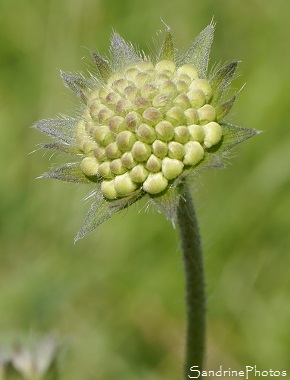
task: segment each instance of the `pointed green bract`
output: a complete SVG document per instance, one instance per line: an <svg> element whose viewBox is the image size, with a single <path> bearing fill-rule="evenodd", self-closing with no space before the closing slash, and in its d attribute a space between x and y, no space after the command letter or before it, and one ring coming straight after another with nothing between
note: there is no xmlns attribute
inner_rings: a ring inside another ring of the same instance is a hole
<svg viewBox="0 0 290 380"><path fill-rule="evenodd" d="M219 121L223 119L230 111L235 101L236 97L236 95L234 95L234 96L224 103L217 107L216 108L216 119Z"/></svg>
<svg viewBox="0 0 290 380"><path fill-rule="evenodd" d="M194 66L197 71L202 78L206 77L208 67L210 51L213 40L214 32L214 25L210 24L201 32L186 53L180 58L179 62L179 66L186 64L190 64Z"/></svg>
<svg viewBox="0 0 290 380"><path fill-rule="evenodd" d="M79 163L70 163L64 165L60 167L54 171L42 174L39 178L51 178L56 179L67 182L82 183L86 183L88 184L93 182L97 182L100 180L97 176L92 177L86 176L81 169Z"/></svg>
<svg viewBox="0 0 290 380"><path fill-rule="evenodd" d="M89 212L81 228L77 234L75 238L75 242L81 239L85 236L91 232L98 226L113 215L118 212L130 206L144 196L144 193L138 191L137 193L125 198L121 199L111 202L104 199L99 190L97 189L94 203L92 204Z"/></svg>
<svg viewBox="0 0 290 380"><path fill-rule="evenodd" d="M136 53L132 45L125 42L123 38L119 35L116 33L114 33L111 44L114 60L114 65L115 71L124 69L127 66L133 63L141 61L141 59Z"/></svg>
<svg viewBox="0 0 290 380"><path fill-rule="evenodd" d="M103 82L107 81L109 78L111 74L111 70L108 61L94 52L91 52L91 54L93 58L98 71L98 73Z"/></svg>
<svg viewBox="0 0 290 380"><path fill-rule="evenodd" d="M44 143L43 148L47 149L56 150L69 154L74 156L83 155L83 153L78 147L69 145L70 144L57 143L57 142L55 143L51 143L45 144Z"/></svg>
<svg viewBox="0 0 290 380"><path fill-rule="evenodd" d="M66 118L52 119L45 119L38 122L33 125L33 129L34 128L55 138L58 140L66 142L68 144L75 144L76 138L76 127L78 120L73 118L65 117Z"/></svg>
<svg viewBox="0 0 290 380"><path fill-rule="evenodd" d="M170 29L168 28L162 45L160 53L158 57L158 61L165 60L170 60L174 62L175 60L174 47L173 38Z"/></svg>
<svg viewBox="0 0 290 380"><path fill-rule="evenodd" d="M239 61L234 61L218 70L209 81L213 91L213 95L211 101L214 105L219 101L223 93L226 89L230 83L236 70Z"/></svg>
<svg viewBox="0 0 290 380"><path fill-rule="evenodd" d="M82 77L74 75L70 73L68 73L61 71L61 76L66 86L72 90L82 102L86 103L87 99L87 95L88 90L92 85L89 81Z"/></svg>
<svg viewBox="0 0 290 380"><path fill-rule="evenodd" d="M169 188L166 192L160 196L151 198L151 202L156 206L159 211L164 213L169 221L174 225L176 220L177 215L177 211L180 195L177 186L173 186Z"/></svg>
<svg viewBox="0 0 290 380"><path fill-rule="evenodd" d="M220 123L222 127L223 133L223 138L220 146L218 149L219 153L222 153L229 150L235 146L252 137L262 132L254 129L241 127L237 126L227 123Z"/></svg>

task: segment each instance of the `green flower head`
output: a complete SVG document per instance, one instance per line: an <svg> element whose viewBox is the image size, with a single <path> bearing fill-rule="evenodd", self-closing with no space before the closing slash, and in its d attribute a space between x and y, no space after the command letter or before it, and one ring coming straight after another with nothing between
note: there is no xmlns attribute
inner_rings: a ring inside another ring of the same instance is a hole
<svg viewBox="0 0 290 380"><path fill-rule="evenodd" d="M179 184L191 178L194 173L202 168L219 165L219 160L230 148L257 133L255 130L234 126L226 122L225 118L231 109L236 98L236 94L225 100L228 89L238 63L235 61L211 71L207 76L210 50L214 32L214 25L210 24L200 33L187 52L177 55L170 29L166 30L164 40L158 54L152 57L146 57L135 50L131 44L126 42L117 34L113 35L111 43L111 59L107 60L95 53L91 52L96 68L95 73L85 77L61 72L65 85L75 92L82 103L79 118L64 118L43 120L33 125L39 130L52 136L56 141L43 146L48 149L55 149L77 157L77 161L62 166L51 172L43 174L41 178L51 178L80 183L93 183L95 187L95 200L87 217L76 238L80 239L113 214L118 211L127 207L146 195L173 221L179 197Z"/></svg>

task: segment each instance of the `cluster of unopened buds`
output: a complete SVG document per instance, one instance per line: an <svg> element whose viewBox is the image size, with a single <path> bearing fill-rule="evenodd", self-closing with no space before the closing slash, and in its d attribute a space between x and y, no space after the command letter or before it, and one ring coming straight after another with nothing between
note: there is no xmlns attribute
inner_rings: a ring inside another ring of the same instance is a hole
<svg viewBox="0 0 290 380"><path fill-rule="evenodd" d="M90 183L95 185L94 195L95 201L76 239L83 237L97 226L116 212L128 207L145 195L172 220L177 216L175 212L181 192L179 184L190 181L190 175L206 167L219 166L224 153L239 143L254 135L257 131L232 125L224 120L232 107L236 98L235 92L228 100L229 86L239 62L235 61L223 66L218 65L208 74L209 55L214 32L214 25L210 24L203 30L185 53L178 55L173 42L171 31L168 27L159 53L152 57L148 57L136 51L131 44L124 41L118 34L114 34L111 43L111 59L107 60L92 51L96 71L88 77L62 72L61 75L67 87L74 91L83 104L78 118L65 117L54 119L43 120L35 124L35 128L52 136L56 141L43 146L48 149L54 149L77 157L78 161L63 165L53 171L43 174L40 178L52 178L79 183Z"/></svg>
<svg viewBox="0 0 290 380"><path fill-rule="evenodd" d="M162 60L154 64L149 61L137 63L128 67L124 72L116 73L109 77L106 85L100 89L92 92L88 97L87 106L77 127L77 143L79 148L85 155L81 163L81 168L87 176L99 176L104 179L101 184L101 190L104 196L109 199L126 196L141 187L144 191L150 194L157 194L163 192L173 180L180 176L184 168L198 164L204 158L204 150L210 148L221 140L222 134L221 126L217 122L217 111L210 103L212 95L212 88L207 80L199 78L197 71L192 65L186 64L177 68L174 62L167 60Z"/></svg>

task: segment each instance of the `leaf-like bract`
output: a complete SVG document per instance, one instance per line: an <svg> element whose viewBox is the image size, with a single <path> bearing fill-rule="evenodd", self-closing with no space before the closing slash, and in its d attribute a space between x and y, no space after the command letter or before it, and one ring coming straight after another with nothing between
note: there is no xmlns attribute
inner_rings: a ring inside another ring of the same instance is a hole
<svg viewBox="0 0 290 380"><path fill-rule="evenodd" d="M217 107L216 108L216 119L219 121L223 119L230 111L235 101L236 97L236 95L233 95L229 100L222 104Z"/></svg>
<svg viewBox="0 0 290 380"><path fill-rule="evenodd" d="M81 228L77 234L75 238L75 242L85 236L91 232L98 226L113 215L118 212L128 207L137 201L144 196L144 193L140 191L130 196L112 201L108 201L102 196L100 191L96 191L96 198L90 209L84 222Z"/></svg>
<svg viewBox="0 0 290 380"><path fill-rule="evenodd" d="M217 70L209 81L213 91L213 95L211 101L211 102L214 106L220 99L223 93L230 83L235 72L238 64L239 63L238 61L234 61L222 67L221 69Z"/></svg>
<svg viewBox="0 0 290 380"><path fill-rule="evenodd" d="M111 43L114 59L114 66L115 70L121 70L128 65L132 63L138 62L142 60L136 53L132 45L125 42L123 38L119 35L116 33L114 33Z"/></svg>
<svg viewBox="0 0 290 380"><path fill-rule="evenodd" d="M51 172L48 172L43 174L39 177L37 178L51 178L60 180L68 182L81 183L87 183L98 182L99 180L98 176L90 177L86 176L81 169L79 163L70 163L62 166Z"/></svg>
<svg viewBox="0 0 290 380"><path fill-rule="evenodd" d="M158 61L163 60L170 60L174 62L175 58L174 50L174 46L173 39L170 29L168 28L166 32L166 34L158 57Z"/></svg>
<svg viewBox="0 0 290 380"><path fill-rule="evenodd" d="M96 66L98 70L98 73L103 82L106 82L110 76L111 74L111 70L108 61L94 52L91 52L91 54L94 60Z"/></svg>
<svg viewBox="0 0 290 380"><path fill-rule="evenodd" d="M63 141L68 144L75 144L76 138L76 126L79 120L72 118L61 118L57 119L47 119L41 120L33 125L33 127L57 139L58 140Z"/></svg>
<svg viewBox="0 0 290 380"><path fill-rule="evenodd" d="M73 74L61 71L61 76L64 82L66 87L70 89L76 94L79 99L85 103L86 103L87 99L86 95L92 85L89 80L86 79L80 76L73 75Z"/></svg>
<svg viewBox="0 0 290 380"><path fill-rule="evenodd" d="M210 51L213 40L214 32L214 25L210 24L200 33L186 53L183 54L178 62L179 66L186 64L192 64L198 72L203 79L206 76L209 60Z"/></svg>
<svg viewBox="0 0 290 380"><path fill-rule="evenodd" d="M83 155L83 152L76 146L72 146L68 144L58 143L59 142L54 142L52 143L48 143L43 145L43 148L47 149L56 150L69 154L75 156Z"/></svg>

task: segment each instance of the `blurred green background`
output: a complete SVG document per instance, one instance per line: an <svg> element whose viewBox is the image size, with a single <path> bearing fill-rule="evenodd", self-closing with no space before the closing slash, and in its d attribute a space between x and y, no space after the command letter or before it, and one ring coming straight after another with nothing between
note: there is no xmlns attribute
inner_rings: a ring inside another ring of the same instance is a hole
<svg viewBox="0 0 290 380"><path fill-rule="evenodd" d="M172 27L177 48L185 49L214 16L217 23L216 34L211 57L211 63L241 59L240 75L233 83L238 88L247 83L240 95L231 116L233 123L266 131L235 149L227 169L204 172L197 183L194 198L199 218L204 250L208 301L208 343L207 364L209 369L227 368L242 369L247 365L255 365L264 370L277 369L290 371L290 169L289 96L290 90L289 1L181 0L170 3L166 0L149 0L145 2L133 0L0 0L0 163L1 167L0 294L0 344L8 344L36 333L42 334L54 329L69 348L62 369L62 379L131 380L139 379L154 380L181 378L183 357L185 324L183 267L177 234L163 216L152 210L147 211L145 202L112 218L83 240L74 245L73 238L87 212L90 204L82 200L91 188L47 180L36 181L35 178L60 159L42 151L30 154L38 144L47 141L46 137L29 127L39 119L53 117L59 113L74 115L76 108L75 98L62 86L58 70L83 71L90 64L88 49L96 49L103 54L107 53L112 29L147 52L160 39L157 31L164 29L161 18Z"/></svg>

